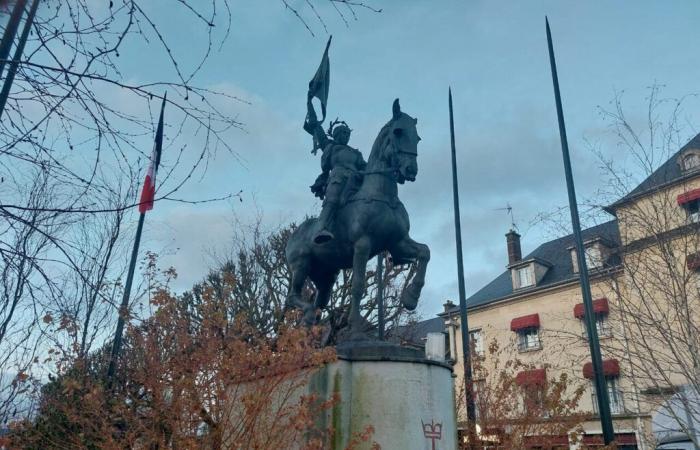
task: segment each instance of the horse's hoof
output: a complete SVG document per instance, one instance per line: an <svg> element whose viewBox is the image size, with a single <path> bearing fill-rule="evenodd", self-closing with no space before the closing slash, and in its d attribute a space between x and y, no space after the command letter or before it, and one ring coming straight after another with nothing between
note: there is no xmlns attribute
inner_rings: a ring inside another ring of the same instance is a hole
<svg viewBox="0 0 700 450"><path fill-rule="evenodd" d="M417 306L420 294L421 288L411 283L406 289L403 294L401 299L403 307L409 311L415 310Z"/></svg>

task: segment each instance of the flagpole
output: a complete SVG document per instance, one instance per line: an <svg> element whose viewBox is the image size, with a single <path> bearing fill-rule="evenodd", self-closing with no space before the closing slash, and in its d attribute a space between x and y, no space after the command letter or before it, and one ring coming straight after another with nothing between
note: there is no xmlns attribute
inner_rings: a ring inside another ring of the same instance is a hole
<svg viewBox="0 0 700 450"><path fill-rule="evenodd" d="M471 362L471 354L469 338L469 331L467 313L462 249L461 226L459 207L459 200L457 172L455 139L453 113L453 106L451 88L449 88L449 113L451 144L452 173L453 185L454 214L457 260L458 280L460 311L460 319L462 339L463 363L463 367L465 383L465 395L467 415L469 448L476 448L476 434L475 430L476 420L476 413L473 392L473 380Z"/></svg>
<svg viewBox="0 0 700 450"><path fill-rule="evenodd" d="M0 93L0 118L2 117L12 84L19 66L20 60L33 23L38 6L40 0L33 0L28 16L25 22L24 27L15 51L14 57L10 64L7 75L4 82L2 90ZM3 59L2 63L4 64L5 60ZM0 69L0 74L2 73L2 69Z"/></svg>
<svg viewBox="0 0 700 450"><path fill-rule="evenodd" d="M139 216L135 239L133 247L125 285L122 300L119 311L116 331L110 356L110 361L107 373L107 380L111 388L111 386L116 367L117 359L121 349L122 343L123 330L125 325L128 314L128 308L131 290L142 232L145 216L145 212L141 212Z"/></svg>
<svg viewBox="0 0 700 450"><path fill-rule="evenodd" d="M106 376L107 386L111 389L116 368L117 361L121 350L123 337L123 330L129 314L129 301L142 233L145 216L146 211L152 209L153 205L153 196L155 188L155 175L160 162L161 155L164 123L164 111L167 93L163 98L159 118L150 168L154 168L150 182L152 186L147 186L150 173L147 175L143 190L141 194L139 209L140 213L133 247L121 304L119 310L117 325L113 342L108 369ZM144 197L144 192L149 194Z"/></svg>
<svg viewBox="0 0 700 450"><path fill-rule="evenodd" d="M5 64L8 60L12 45L14 41L21 19L26 4L26 0L17 0L14 8L0 43L0 76L1 78L3 73Z"/></svg>
<svg viewBox="0 0 700 450"><path fill-rule="evenodd" d="M573 232L575 241L581 288L585 313L585 322L589 340L589 344L594 374L594 381L604 441L606 445L612 443L614 439L614 430L611 415L608 392L603 370L602 358L592 302L592 298L581 231L567 138L555 59L549 22L546 17L546 32L559 128L565 174Z"/></svg>

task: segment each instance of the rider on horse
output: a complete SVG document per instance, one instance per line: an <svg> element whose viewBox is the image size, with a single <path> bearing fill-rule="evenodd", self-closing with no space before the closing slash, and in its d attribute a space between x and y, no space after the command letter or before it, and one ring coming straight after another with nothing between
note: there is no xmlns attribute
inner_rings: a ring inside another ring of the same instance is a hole
<svg viewBox="0 0 700 450"><path fill-rule="evenodd" d="M307 116L303 129L314 137L314 148L311 153L316 154L318 149L322 149L321 167L322 172L311 187L311 191L323 201L322 211L318 221L318 230L314 237L314 243L321 244L335 238L331 231L334 217L338 207L345 203L355 187L360 184L362 177L362 171L366 168L366 163L360 151L347 145L349 141L351 130L344 121L332 121L327 132L324 131L316 116L311 100L310 95L307 102Z"/></svg>

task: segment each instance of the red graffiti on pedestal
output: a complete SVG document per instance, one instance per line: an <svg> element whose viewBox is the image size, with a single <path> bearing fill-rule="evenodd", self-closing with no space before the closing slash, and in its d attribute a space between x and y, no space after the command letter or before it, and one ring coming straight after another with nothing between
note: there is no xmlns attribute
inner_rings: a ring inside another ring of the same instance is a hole
<svg viewBox="0 0 700 450"><path fill-rule="evenodd" d="M421 418L423 433L426 439L430 439L432 443L432 450L436 450L436 440L441 440L442 436L442 423L435 423L433 419L430 423L424 423Z"/></svg>

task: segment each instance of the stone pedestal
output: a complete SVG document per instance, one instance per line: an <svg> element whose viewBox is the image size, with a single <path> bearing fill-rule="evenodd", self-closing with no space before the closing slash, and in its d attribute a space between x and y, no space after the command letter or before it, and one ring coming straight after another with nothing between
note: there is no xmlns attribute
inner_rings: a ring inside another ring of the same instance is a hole
<svg viewBox="0 0 700 450"><path fill-rule="evenodd" d="M319 425L333 429L331 450L343 450L354 434L362 432L370 424L374 429L372 440L380 444L382 449L419 450L453 450L457 448L457 436L454 389L451 367L445 363L426 359L422 352L385 343L368 341L349 343L338 347L338 361L329 365L314 375L310 381L309 391L318 394L320 398L329 398L334 392L340 395L340 402L319 419ZM370 448L368 443L360 448Z"/></svg>

